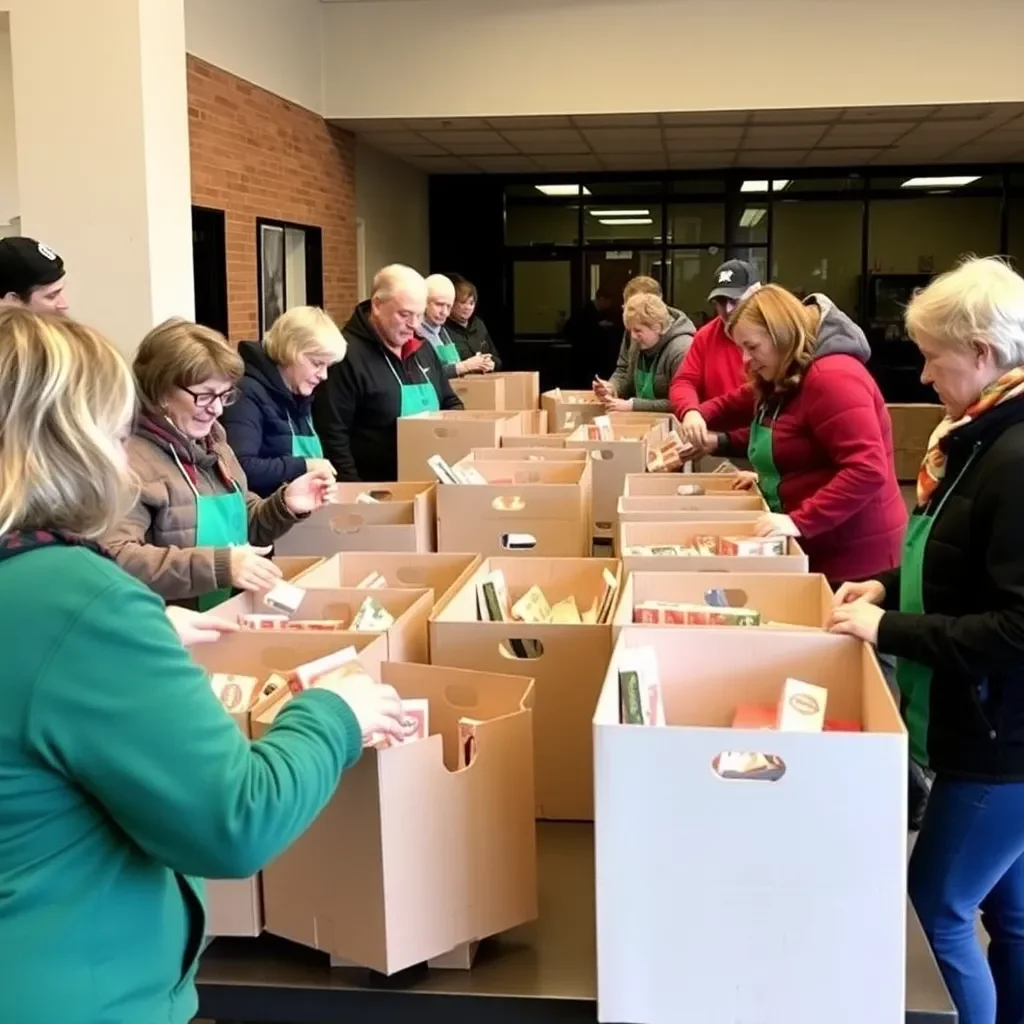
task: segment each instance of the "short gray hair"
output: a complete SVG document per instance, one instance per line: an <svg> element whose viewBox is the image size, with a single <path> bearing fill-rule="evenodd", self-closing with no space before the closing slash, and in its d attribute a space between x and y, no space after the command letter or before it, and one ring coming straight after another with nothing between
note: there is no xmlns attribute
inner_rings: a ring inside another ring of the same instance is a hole
<svg viewBox="0 0 1024 1024"><path fill-rule="evenodd" d="M447 277L441 274L432 274L426 278L425 282L427 287L428 296L438 295L442 293L450 296L454 302L456 291L454 283Z"/></svg>
<svg viewBox="0 0 1024 1024"><path fill-rule="evenodd" d="M426 283L418 271L405 265L399 264L392 264L378 271L373 280L371 292L371 298L381 300L391 299L397 292L407 289L415 293L421 293L426 297Z"/></svg>
<svg viewBox="0 0 1024 1024"><path fill-rule="evenodd" d="M914 341L924 334L944 346L965 347L976 341L983 341L991 347L999 366L1004 369L1024 365L1024 280L999 257L969 257L953 270L941 275L913 298L907 308L905 316L908 333Z"/></svg>

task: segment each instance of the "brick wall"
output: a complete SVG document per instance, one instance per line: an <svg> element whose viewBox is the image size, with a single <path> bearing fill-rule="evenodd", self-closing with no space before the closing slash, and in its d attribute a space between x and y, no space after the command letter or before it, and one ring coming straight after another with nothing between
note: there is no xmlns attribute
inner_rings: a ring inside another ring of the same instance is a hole
<svg viewBox="0 0 1024 1024"><path fill-rule="evenodd" d="M225 211L228 272L229 333L233 340L256 339L258 328L256 218L262 217L321 227L323 240L324 302L326 309L343 324L356 300L355 147L353 136L326 123L320 116L189 55L188 77L192 194L194 204Z"/></svg>

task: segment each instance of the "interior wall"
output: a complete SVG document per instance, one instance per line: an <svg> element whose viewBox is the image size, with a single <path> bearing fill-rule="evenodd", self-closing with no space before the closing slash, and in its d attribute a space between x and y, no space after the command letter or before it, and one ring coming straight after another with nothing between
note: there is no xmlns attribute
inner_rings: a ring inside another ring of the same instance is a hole
<svg viewBox="0 0 1024 1024"><path fill-rule="evenodd" d="M14 118L13 79L9 13L0 11L0 236L16 233L12 228L19 227L20 203L18 184L17 159Z"/></svg>
<svg viewBox="0 0 1024 1024"><path fill-rule="evenodd" d="M1019 40L1024 34L1024 5L1017 0L974 0L966 23L964 11L889 0L779 0L767 7L761 0L733 0L726 9L711 0L555 0L423 0L324 4L325 116L387 118L609 113L689 110L772 109L909 104L1024 101L1024 82L1019 63ZM411 89L407 74L380 74L380 49L351 42L386 37L389 66L421 69ZM447 54L436 74L423 55ZM984 40L984 45L965 45L967 29L971 40Z"/></svg>
<svg viewBox="0 0 1024 1024"><path fill-rule="evenodd" d="M193 203L225 211L228 266L229 333L233 340L254 339L258 331L256 219L262 217L323 229L324 306L335 319L347 320L356 297L355 144L352 135L327 124L320 116L192 56L187 60Z"/></svg>
<svg viewBox="0 0 1024 1024"><path fill-rule="evenodd" d="M317 0L185 0L186 48L188 53L313 111L323 113L322 4Z"/></svg>
<svg viewBox="0 0 1024 1024"><path fill-rule="evenodd" d="M428 178L426 173L363 143L358 143L356 150L356 216L364 224L365 280L368 285L377 270L391 263L404 263L417 269L425 275L431 272L429 261L429 211Z"/></svg>

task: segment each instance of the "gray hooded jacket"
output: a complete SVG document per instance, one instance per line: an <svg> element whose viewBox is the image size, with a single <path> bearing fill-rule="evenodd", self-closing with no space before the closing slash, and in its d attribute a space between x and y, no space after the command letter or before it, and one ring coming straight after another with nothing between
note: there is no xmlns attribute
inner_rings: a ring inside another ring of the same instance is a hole
<svg viewBox="0 0 1024 1024"><path fill-rule="evenodd" d="M619 398L633 398L633 411L656 412L671 412L671 405L668 398L670 383L692 342L696 327L683 311L668 307L672 321L654 347L644 352L631 342L627 331L624 337L616 369L610 381ZM653 369L654 399L636 398L635 374L638 364L644 371Z"/></svg>

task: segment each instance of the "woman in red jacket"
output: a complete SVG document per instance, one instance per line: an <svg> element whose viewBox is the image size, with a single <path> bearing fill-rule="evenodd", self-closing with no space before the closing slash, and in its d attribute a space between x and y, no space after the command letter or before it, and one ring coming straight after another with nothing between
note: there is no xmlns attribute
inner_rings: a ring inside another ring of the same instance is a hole
<svg viewBox="0 0 1024 1024"><path fill-rule="evenodd" d="M747 454L756 473L743 476L747 484L756 479L771 510L757 524L758 534L799 537L813 571L823 573L832 584L864 579L898 565L907 514L894 472L890 418L877 386L864 365L870 351L863 332L824 295L811 295L804 303L778 285L767 285L739 305L729 319L729 332L740 350L751 383L699 406L686 438L697 442L707 427L725 433L712 434L708 445L718 454Z"/></svg>

